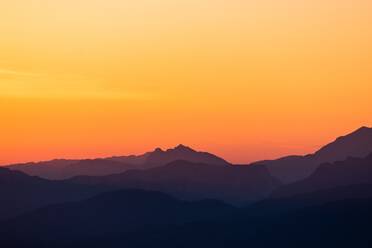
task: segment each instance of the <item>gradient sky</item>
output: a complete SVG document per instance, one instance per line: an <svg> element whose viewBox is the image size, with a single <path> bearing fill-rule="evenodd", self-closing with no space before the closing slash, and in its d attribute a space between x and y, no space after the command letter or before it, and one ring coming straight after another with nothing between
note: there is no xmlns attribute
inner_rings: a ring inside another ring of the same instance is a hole
<svg viewBox="0 0 372 248"><path fill-rule="evenodd" d="M238 163L290 154L302 154L311 152L338 136L349 132L363 125L372 126L372 4L370 0L138 0L0 0L0 164L57 158L78 158L141 153L159 146L165 148L182 143L198 149L212 152Z"/></svg>

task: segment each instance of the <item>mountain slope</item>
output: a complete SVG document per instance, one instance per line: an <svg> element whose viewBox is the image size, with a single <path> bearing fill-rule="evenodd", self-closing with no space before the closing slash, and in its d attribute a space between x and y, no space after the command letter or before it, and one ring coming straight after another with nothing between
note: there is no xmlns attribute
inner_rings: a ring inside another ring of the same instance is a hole
<svg viewBox="0 0 372 248"><path fill-rule="evenodd" d="M186 160L191 162L195 162L219 165L227 165L228 162L212 154L204 152L199 152L183 145L179 145L173 149L169 149L164 151L159 148L153 151L137 156L129 156L113 157L101 159L79 160L57 160L35 163L18 164L7 166L7 168L24 172L31 175L53 180L61 180L81 175L92 176L102 176L124 172L133 169L146 169L161 166L177 160Z"/></svg>
<svg viewBox="0 0 372 248"><path fill-rule="evenodd" d="M92 185L101 185L114 186L120 188L135 188L151 190L156 190L168 193L174 196L189 200L195 200L207 198L219 199L233 203L246 203L259 200L269 195L280 184L269 173L265 167L261 166L241 166L219 165L213 165L198 163L193 163L186 161L176 161L167 165L147 170L134 170L119 174L102 177L77 177L70 180L71 182Z"/></svg>
<svg viewBox="0 0 372 248"><path fill-rule="evenodd" d="M89 187L82 185L76 185L65 182L57 182L30 176L27 175L21 172L13 171L4 168L0 168L0 197L1 201L0 206L0 219L10 218L28 211L51 204L69 201L80 200L106 190L103 188L93 187Z"/></svg>
<svg viewBox="0 0 372 248"><path fill-rule="evenodd" d="M248 207L249 211L254 213L256 216L261 215L266 215L276 213L281 213L291 211L298 209L313 207L322 205L327 203L357 199L372 199L372 183L367 184L354 184L350 185L333 187L304 193L299 191L293 195L282 196L278 195L274 195L262 201L252 205Z"/></svg>
<svg viewBox="0 0 372 248"><path fill-rule="evenodd" d="M229 165L228 162L212 154L205 152L198 152L184 145L180 145L174 148L164 151L158 148L153 152L148 155L146 162L150 167L154 167L158 166L165 165L178 160L182 160L197 163L201 163L215 165Z"/></svg>
<svg viewBox="0 0 372 248"><path fill-rule="evenodd" d="M279 198L282 197L289 197L295 195L327 189L343 186L362 184L372 184L372 153L365 158L349 158L343 161L332 163L323 164L309 177L301 181L296 182L292 184L285 185L278 189L273 193L273 197Z"/></svg>
<svg viewBox="0 0 372 248"><path fill-rule="evenodd" d="M70 205L55 206L34 212L11 221L0 223L0 243L8 247L54 247L58 248L73 247L124 247L131 248L160 247L195 247L199 248L210 247L224 248L229 247L252 247L256 248L265 247L355 247L365 248L370 247L370 227L372 199L350 199L323 204L316 206L291 210L284 212L260 215L250 208L242 209L233 209L217 203L205 202L201 204L189 203L186 208L182 202L172 201L169 197L153 195L152 200L139 200L129 207L125 207L125 202L132 202L134 198L121 195L115 192L107 197L99 197L85 205L87 202ZM139 225L132 227L134 216L139 216ZM151 219L147 220L146 216L151 210ZM122 199L122 203L117 204L115 199ZM184 216L188 216L188 221L184 221ZM135 228L144 224L145 228ZM153 210L151 202L155 202ZM162 208L163 203L168 207ZM108 205L101 203L107 201ZM106 224L112 222L116 224Z"/></svg>
<svg viewBox="0 0 372 248"><path fill-rule="evenodd" d="M136 190L124 190L104 193L83 201L77 202L54 205L34 211L3 223L0 228L0 233L4 236L17 236L24 240L31 238L43 237L45 240L85 238L91 238L112 233L134 231L155 226L165 226L175 224L180 224L195 221L213 219L227 214L234 210L234 208L223 203L216 201L184 202L159 192Z"/></svg>
<svg viewBox="0 0 372 248"><path fill-rule="evenodd" d="M20 171L32 176L36 176L51 180L60 180L72 177L79 175L91 175L89 176L107 175L122 172L126 170L135 168L135 165L125 163L107 159L92 159L90 160L56 160L34 163L29 163L12 165L6 167L12 170Z"/></svg>
<svg viewBox="0 0 372 248"><path fill-rule="evenodd" d="M372 128L362 127L348 135L337 138L335 141L325 146L313 154L302 156L290 156L274 160L263 161L255 162L254 164L258 164L265 165L269 170L272 175L280 180L284 183L290 183L301 180L309 176L323 163L341 161L349 157L359 157L361 158L366 156L372 152Z"/></svg>

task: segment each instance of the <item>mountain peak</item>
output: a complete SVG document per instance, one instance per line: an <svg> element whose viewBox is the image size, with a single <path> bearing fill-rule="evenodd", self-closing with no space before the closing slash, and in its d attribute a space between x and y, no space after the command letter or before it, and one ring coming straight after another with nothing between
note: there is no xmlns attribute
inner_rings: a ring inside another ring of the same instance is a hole
<svg viewBox="0 0 372 248"><path fill-rule="evenodd" d="M171 148L164 150L160 148L156 148L153 152L154 153L161 153L178 152L196 152L196 151L189 147L182 144L178 144L180 145L175 146L177 147Z"/></svg>
<svg viewBox="0 0 372 248"><path fill-rule="evenodd" d="M267 166L272 174L283 182L287 183L297 181L305 178L312 174L319 166L320 164L327 163L332 163L345 160L349 157L360 158L364 158L371 154L372 154L372 128L367 126L362 126L352 132L339 137L332 142L324 146L314 153L306 156L295 156L285 157L277 160L260 162ZM301 166L297 165L301 164Z"/></svg>
<svg viewBox="0 0 372 248"><path fill-rule="evenodd" d="M363 126L351 133L338 138L333 142L325 146L319 150L316 154L323 158L323 162L332 162L345 159L347 156L364 157L368 155L371 151L372 145L372 128L367 127Z"/></svg>
<svg viewBox="0 0 372 248"><path fill-rule="evenodd" d="M351 140L356 141L357 139L361 139L365 138L370 139L372 134L372 128L365 126L363 126L350 133L343 136L338 137L335 142L331 143L332 144L336 142L341 142L344 140Z"/></svg>
<svg viewBox="0 0 372 248"><path fill-rule="evenodd" d="M159 153L160 151L160 153L165 152L160 148L159 147L154 150L155 153Z"/></svg>
<svg viewBox="0 0 372 248"><path fill-rule="evenodd" d="M361 133L368 132L372 132L372 128L365 126L363 126L361 127L354 132L355 133Z"/></svg>
<svg viewBox="0 0 372 248"><path fill-rule="evenodd" d="M158 149L151 153L149 155L146 159L146 163L152 167L157 166L165 165L170 163L174 161L182 160L197 163L201 163L217 165L228 165L229 163L221 158L220 158L215 155L205 152L200 152L193 149L183 144L180 144L175 147L165 150Z"/></svg>
<svg viewBox="0 0 372 248"><path fill-rule="evenodd" d="M180 144L173 149L173 150L180 151L194 151L193 149L189 147L182 144Z"/></svg>

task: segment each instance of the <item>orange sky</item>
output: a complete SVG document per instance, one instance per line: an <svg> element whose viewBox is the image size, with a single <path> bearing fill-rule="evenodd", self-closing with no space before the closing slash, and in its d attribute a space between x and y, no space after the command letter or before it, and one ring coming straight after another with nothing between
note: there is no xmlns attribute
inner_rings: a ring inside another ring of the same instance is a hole
<svg viewBox="0 0 372 248"><path fill-rule="evenodd" d="M145 152L159 146L165 148L183 143L197 149L211 151L233 162L243 162L295 153L307 153L334 139L363 125L372 126L372 2L368 0L256 0L139 0L133 1L111 0L1 0L0 5L0 164L15 162L56 158L94 157Z"/></svg>

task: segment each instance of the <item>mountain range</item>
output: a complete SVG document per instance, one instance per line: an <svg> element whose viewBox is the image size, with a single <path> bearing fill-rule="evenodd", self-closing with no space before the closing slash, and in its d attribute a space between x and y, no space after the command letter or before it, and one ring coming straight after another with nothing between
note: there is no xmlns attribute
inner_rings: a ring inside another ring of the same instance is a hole
<svg viewBox="0 0 372 248"><path fill-rule="evenodd" d="M231 212L234 208L221 202L213 200L206 200L195 202L188 202L179 200L161 192L137 190L122 190L103 193L85 200L54 205L24 214L18 217L4 222L6 226L6 236L11 236L15 233L25 239L40 236L50 240L61 239L88 238L102 235L106 233L125 232L135 231L154 226L160 227L191 222L218 218ZM0 232L5 229L0 227Z"/></svg>
<svg viewBox="0 0 372 248"><path fill-rule="evenodd" d="M266 203L265 213L259 208L246 207L240 208L233 207L217 201L207 201L189 202L181 201L160 192L131 190L103 193L89 199L77 202L54 205L30 212L0 223L0 244L7 247L130 247L203 247L246 247L248 242L250 247L269 247L275 245L281 247L317 247L349 247L354 245L364 248L369 247L372 198L351 198L314 204L310 207L291 208L298 201L291 198L283 200L282 205L286 206L285 210L277 211L278 202ZM317 199L317 195L309 198Z"/></svg>
<svg viewBox="0 0 372 248"><path fill-rule="evenodd" d="M38 177L30 176L22 172L14 171L4 168L0 168L0 197L1 201L0 208L0 220L8 218L52 204L80 200L91 197L106 190L104 187L96 187L81 185L77 185L61 181L54 181L43 179Z"/></svg>
<svg viewBox="0 0 372 248"><path fill-rule="evenodd" d="M46 162L15 165L0 169L0 247L57 247L127 247L131 248L154 247L252 247L370 247L370 228L372 200L372 128L363 127L348 135L342 136L313 154L302 156L292 156L270 161L262 161L246 165L233 165L210 153L198 152L183 145L164 151L160 149L138 156L127 156L88 160L55 160Z"/></svg>
<svg viewBox="0 0 372 248"><path fill-rule="evenodd" d="M271 174L285 184L290 183L304 179L309 176L323 163L330 163L347 159L349 157L363 158L372 153L372 128L362 127L347 135L339 137L333 142L326 145L314 153L304 156L289 156L274 160L266 160L253 163L255 165L263 165L267 167Z"/></svg>
<svg viewBox="0 0 372 248"><path fill-rule="evenodd" d="M122 156L97 159L69 160L61 159L35 163L31 163L17 164L6 166L8 168L26 173L33 176L38 176L46 179L57 180L65 179L81 175L94 176L103 176L127 171L133 169L147 169L161 166L177 160L186 160L192 162L216 165L228 165L229 163L222 159L212 154L205 152L198 152L190 148L183 145L176 146L177 147L163 151L162 149L158 148L151 152L146 153L142 155Z"/></svg>
<svg viewBox="0 0 372 248"><path fill-rule="evenodd" d="M231 165L229 162L215 155L205 152L198 152L184 145L180 145L176 147L165 151L159 148L141 155L121 156L97 159L73 160L66 160L62 159L42 162L9 165L7 168L24 172L31 175L53 180L61 180L79 176L104 176L121 173L135 169L140 169L144 170L163 166L178 160L182 160L197 163L216 165ZM302 156L298 155L288 156L274 160L266 160L255 162L249 165L257 165L264 166L269 170L270 174L285 184L301 180L309 176L323 163L330 163L344 160L349 157L363 158L372 152L372 128L362 127L347 135L339 137L334 141L324 146L319 150L312 154Z"/></svg>
<svg viewBox="0 0 372 248"><path fill-rule="evenodd" d="M270 195L273 190L280 186L279 181L272 177L266 168L262 166L245 166L215 165L178 160L163 166L145 170L131 170L123 173L100 177L80 176L66 181L78 184L113 187L120 188L135 188L147 190L155 190L165 192L181 199L190 200L199 200L207 198L211 198L226 201L230 203L245 204L259 200Z"/></svg>
<svg viewBox="0 0 372 248"><path fill-rule="evenodd" d="M314 173L305 179L291 184L284 185L273 193L273 196L278 198L289 197L300 194L330 189L332 188L346 186L372 183L372 153L365 158L349 158L343 161L322 164Z"/></svg>

